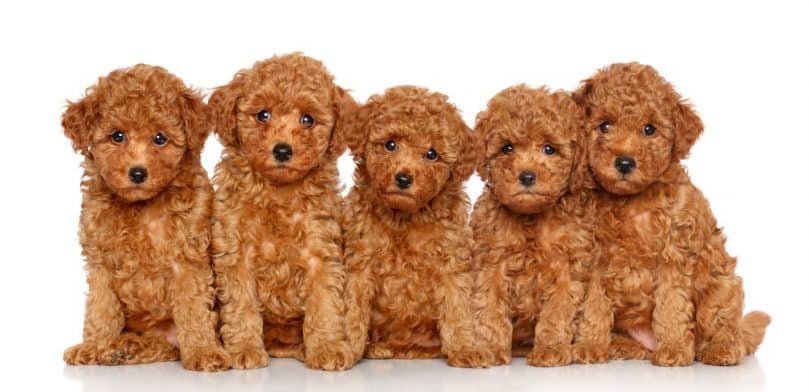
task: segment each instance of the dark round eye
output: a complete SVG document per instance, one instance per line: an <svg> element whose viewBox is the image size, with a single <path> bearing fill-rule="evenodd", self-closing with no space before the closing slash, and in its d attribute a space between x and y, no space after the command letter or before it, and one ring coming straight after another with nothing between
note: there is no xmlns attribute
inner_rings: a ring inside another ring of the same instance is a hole
<svg viewBox="0 0 809 392"><path fill-rule="evenodd" d="M260 122L265 123L271 118L271 114L268 110L264 109L266 110L262 110L257 113L256 114L256 119Z"/></svg>
<svg viewBox="0 0 809 392"><path fill-rule="evenodd" d="M158 133L153 137L153 142L155 145L162 146L166 144L168 140L162 133Z"/></svg>
<svg viewBox="0 0 809 392"><path fill-rule="evenodd" d="M125 138L125 134L124 132L119 130L115 130L110 136L110 138L114 143L119 144L124 142Z"/></svg>
<svg viewBox="0 0 809 392"><path fill-rule="evenodd" d="M547 155L551 155L555 154L556 150L554 147L548 144L544 144L542 148L543 153Z"/></svg>
<svg viewBox="0 0 809 392"><path fill-rule="evenodd" d="M307 114L303 114L299 119L300 123L301 124L308 128L314 125L314 121L313 117Z"/></svg>
<svg viewBox="0 0 809 392"><path fill-rule="evenodd" d="M654 125L650 124L646 124L644 127L643 131L646 136L650 136L654 135L656 131L656 127Z"/></svg>
<svg viewBox="0 0 809 392"><path fill-rule="evenodd" d="M607 121L605 121L601 123L598 128L603 133L607 133L611 128L611 124Z"/></svg>
<svg viewBox="0 0 809 392"><path fill-rule="evenodd" d="M388 140L384 145L384 146L387 151L391 151L391 152L396 150L396 142L393 140Z"/></svg>
<svg viewBox="0 0 809 392"><path fill-rule="evenodd" d="M431 148L425 153L424 158L431 161L438 159L439 155L435 150Z"/></svg>
<svg viewBox="0 0 809 392"><path fill-rule="evenodd" d="M513 152L514 150L514 149L513 145L509 143L510 144L505 144L501 149L502 153L505 154L509 154Z"/></svg>

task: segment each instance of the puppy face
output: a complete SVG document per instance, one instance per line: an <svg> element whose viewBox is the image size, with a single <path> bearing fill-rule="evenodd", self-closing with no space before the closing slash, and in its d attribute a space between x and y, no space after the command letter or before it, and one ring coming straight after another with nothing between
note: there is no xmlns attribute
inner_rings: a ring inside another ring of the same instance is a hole
<svg viewBox="0 0 809 392"><path fill-rule="evenodd" d="M641 192L659 180L669 167L687 156L689 150L703 129L702 123L693 111L674 90L652 67L632 63L628 64L615 64L600 71L584 82L576 94L577 99L587 112L588 152L589 166L595 180L608 192L618 194L633 194Z"/></svg>
<svg viewBox="0 0 809 392"><path fill-rule="evenodd" d="M356 104L343 90L335 85L332 77L319 61L297 54L272 58L258 63L252 69L240 71L231 83L214 92L209 103L214 113L217 134L225 145L239 148L247 158L254 170L267 179L279 183L288 183L296 181L304 177L325 158L336 158L344 149L337 125L341 112Z"/></svg>
<svg viewBox="0 0 809 392"><path fill-rule="evenodd" d="M418 211L441 192L451 182L460 183L472 174L474 157L474 146L469 128L465 125L456 108L448 102L446 96L416 87L405 86L388 89L385 94L371 97L367 103L356 112L354 124L355 129L349 142L353 154L369 175L374 190L388 208L409 212Z"/></svg>
<svg viewBox="0 0 809 392"><path fill-rule="evenodd" d="M186 87L180 79L161 68L144 65L138 65L132 68L115 71L98 82L81 101L70 104L63 117L63 125L66 135L71 138L75 149L85 154L94 164L103 180L115 194L127 201L136 201L148 199L159 193L178 175L180 163L186 153L199 154L207 134L205 127L207 111L200 95Z"/></svg>
<svg viewBox="0 0 809 392"><path fill-rule="evenodd" d="M491 99L486 110L478 115L475 133L485 152L485 157L478 169L481 176L492 189L497 200L515 213L530 214L539 212L556 202L560 197L579 185L578 181L583 163L583 154L580 140L583 126L583 113L567 92L551 92L544 88L533 89L520 85L502 91Z"/></svg>

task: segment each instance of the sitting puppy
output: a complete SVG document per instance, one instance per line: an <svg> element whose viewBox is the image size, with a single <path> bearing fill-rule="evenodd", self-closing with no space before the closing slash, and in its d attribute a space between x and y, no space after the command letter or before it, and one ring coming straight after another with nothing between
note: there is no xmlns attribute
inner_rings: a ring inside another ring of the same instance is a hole
<svg viewBox="0 0 809 392"><path fill-rule="evenodd" d="M473 255L480 272L476 307L481 336L493 353L496 364L510 363L513 349L522 356L528 349L527 362L535 366L553 366L569 364L574 360L574 334L576 343L576 354L583 362L607 361L607 350L592 351L605 343L589 340L598 336L597 330L587 330L601 322L606 304L602 302L601 307L591 306L591 313L574 320L585 297L588 284L593 283L592 291L600 290L597 280L590 280L589 273L597 257L592 227L594 208L592 196L581 190L586 168L583 146L583 113L568 93L519 85L504 90L490 99L487 109L479 114L475 130L483 155L478 171L486 185L475 205L471 220L475 241ZM595 295L587 300L602 299L603 295Z"/></svg>
<svg viewBox="0 0 809 392"><path fill-rule="evenodd" d="M290 54L259 62L250 69L239 72L229 84L216 90L208 101L215 117L215 131L225 147L222 160L217 166L214 178L217 189L214 204L213 238L214 265L222 319L221 331L225 348L233 356L235 368L266 367L269 354L275 357L294 357L304 361L308 367L328 370L343 369L350 365L351 357L345 340L343 291L342 240L339 218L341 202L336 161L344 149L339 122L345 111L356 105L349 95L333 82L333 78L319 61L297 54Z"/></svg>
<svg viewBox="0 0 809 392"><path fill-rule="evenodd" d="M614 330L632 336L645 345L645 349L623 335L613 345L613 356L643 358L649 348L652 362L657 365L676 366L688 365L695 359L711 365L734 365L757 349L770 318L762 312L754 312L742 318L743 296L741 279L734 274L736 260L728 255L724 247L725 239L702 193L694 186L680 163L703 130L703 124L692 109L652 67L631 63L606 67L584 82L576 93L577 100L587 111L588 165L595 181L602 191L598 193L598 213L595 232L602 249L600 264L607 296L614 312Z"/></svg>
<svg viewBox="0 0 809 392"><path fill-rule="evenodd" d="M446 96L416 87L404 86L389 89L382 95L374 96L351 117L347 141L356 162L355 184L346 200L344 232L345 242L347 326L354 359L367 358L436 358L447 354L450 365L480 367L488 362L476 352L470 305L473 283L467 196L462 189L463 183L473 172L475 157L471 132Z"/></svg>
<svg viewBox="0 0 809 392"><path fill-rule="evenodd" d="M178 359L178 351L184 367L193 370L213 371L229 368L230 358L219 345L215 329L217 318L212 309L214 302L213 276L209 256L211 203L214 192L198 157L208 134L207 110L199 94L185 86L181 80L160 67L137 65L128 69L117 70L97 82L80 101L70 104L63 117L62 124L76 151L84 155L83 199L80 228L80 239L86 261L89 289L84 327L84 342L67 350L63 357L68 364L135 364Z"/></svg>

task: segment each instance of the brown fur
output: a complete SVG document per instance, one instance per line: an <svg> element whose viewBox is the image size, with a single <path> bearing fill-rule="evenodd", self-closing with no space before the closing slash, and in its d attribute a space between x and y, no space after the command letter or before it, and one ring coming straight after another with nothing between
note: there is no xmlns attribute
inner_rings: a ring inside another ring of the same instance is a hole
<svg viewBox="0 0 809 392"><path fill-rule="evenodd" d="M295 357L304 361L308 367L328 370L345 369L351 365L351 356L345 340L343 291L344 281L341 253L340 204L336 160L344 149L340 122L344 112L356 105L350 96L333 82L333 78L319 61L297 54L270 58L236 74L232 81L214 92L209 101L215 120L215 131L225 146L222 159L215 171L216 197L214 203L213 245L217 287L221 303L222 335L226 350L232 354L235 368L253 368L267 366L268 354L277 357ZM292 159L281 164L273 158L273 146L287 142L293 149ZM256 113L266 108L272 115L264 124L257 120ZM305 113L315 119L314 126L307 127L299 121Z"/></svg>
<svg viewBox="0 0 809 392"><path fill-rule="evenodd" d="M580 188L586 165L583 146L583 112L566 92L551 92L545 88L533 89L520 85L503 90L491 99L486 110L478 115L475 133L483 151L479 172L486 185L472 212L475 263L480 269L477 304L480 332L497 364L509 363L512 356L527 350L527 363L536 366L552 366L570 364L576 358L583 362L602 362L607 360L607 350L596 351L599 342L590 341L600 333L589 330L605 312L578 314L580 304L602 296L585 297L589 285L591 290L600 290L598 279L590 280L590 272L598 255L592 228L593 205L592 196ZM535 173L537 183L526 186L519 181L522 172ZM546 146L553 148L550 155L543 151Z"/></svg>
<svg viewBox="0 0 809 392"><path fill-rule="evenodd" d="M721 365L738 364L746 354L752 353L761 340L769 318L765 313L754 313L742 321L743 295L741 279L734 273L736 260L728 255L724 247L725 239L702 193L694 186L680 163L703 130L702 122L693 110L653 68L635 63L613 65L599 71L581 85L575 96L587 112L588 152L589 169L599 189L596 235L602 248L600 268L614 316L614 329L619 333L651 329L657 342L657 349L649 354L653 363L668 366L688 365L695 359L708 364ZM626 339L620 339L620 346L610 350L618 357L647 357L646 353ZM614 164L617 156L631 156L636 162L636 168L627 175L620 174ZM644 134L644 126L651 123L657 130L650 135Z"/></svg>
<svg viewBox="0 0 809 392"><path fill-rule="evenodd" d="M132 364L181 359L187 369L209 371L229 368L230 358L218 344L215 328L213 277L209 257L211 201L214 192L198 157L208 133L206 108L199 94L185 86L182 81L162 68L136 64L133 68L114 71L91 88L82 100L70 104L63 117L63 126L75 149L85 155L80 237L88 273L89 294L87 300L83 342L66 350L63 357L68 364ZM129 167L142 166L149 170L145 183L136 186L128 177ZM169 140L160 147L152 142L156 132L162 132ZM125 141L116 144L110 137L116 129L125 133ZM175 338L175 328L180 352L169 342Z"/></svg>
<svg viewBox="0 0 809 392"><path fill-rule="evenodd" d="M469 202L461 187L474 169L475 153L471 132L446 96L416 87L405 86L388 89L383 95L374 96L352 116L348 143L357 164L355 184L346 200L345 223L345 257L347 273L346 300L348 312L349 340L355 358L436 358L447 354L450 366L482 367L491 362L475 351L470 304L473 286L472 261L470 253L471 237L467 219ZM399 172L413 176L412 186L405 190L397 189L394 177ZM431 161L424 157L430 148L438 152L438 159ZM390 139L397 143L394 151L386 150L385 145Z"/></svg>

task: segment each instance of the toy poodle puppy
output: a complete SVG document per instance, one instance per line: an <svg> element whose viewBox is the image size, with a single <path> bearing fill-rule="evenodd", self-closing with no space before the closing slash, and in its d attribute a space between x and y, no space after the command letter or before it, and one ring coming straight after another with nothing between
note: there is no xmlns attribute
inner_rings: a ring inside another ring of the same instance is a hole
<svg viewBox="0 0 809 392"><path fill-rule="evenodd" d="M402 86L388 89L383 95L375 95L351 117L348 144L356 163L355 184L346 199L344 231L345 235L346 297L348 335L354 358L437 358L446 355L451 366L481 367L491 362L478 353L472 324L471 299L473 284L471 249L471 234L468 224L468 198L461 187L474 170L475 152L472 134L446 96L417 87Z"/></svg>
<svg viewBox="0 0 809 392"><path fill-rule="evenodd" d="M591 283L594 291L599 290L598 281L589 277L597 257L592 225L594 206L592 196L582 189L586 166L583 144L583 112L567 92L518 85L501 91L489 101L487 109L478 115L475 133L483 152L478 171L486 186L475 204L471 220L474 237L473 258L480 269L476 307L480 335L492 352L496 364L510 363L513 347L515 355L527 352L527 363L536 366L557 366L571 363L576 355L586 362L602 362L608 359L608 350L593 351L606 343L589 340L600 336L599 332L587 330L604 317L606 306L601 295L586 297L588 301L602 299L602 307L590 306L591 310L602 310L601 314L578 314Z"/></svg>
<svg viewBox="0 0 809 392"><path fill-rule="evenodd" d="M356 104L346 92L334 83L332 76L319 61L299 54L272 57L238 73L231 82L215 91L208 102L215 120L215 131L225 148L221 161L216 167L214 181L217 188L214 202L213 233L214 265L222 319L221 332L225 348L232 356L235 368L254 368L267 366L269 356L298 358L311 368L332 370L348 368L352 362L345 336L343 291L342 236L340 224L341 201L336 160L345 148L339 124L342 116Z"/></svg>
<svg viewBox="0 0 809 392"><path fill-rule="evenodd" d="M209 254L211 205L214 191L198 157L209 132L207 109L199 94L185 86L180 79L159 67L137 65L127 69L116 70L99 80L80 101L70 104L63 116L62 124L76 151L84 155L83 199L79 234L87 269L89 286L82 343L65 350L64 359L68 364L137 364L181 359L183 367L191 370L214 371L230 367L230 356L219 346L216 331L217 316L212 310L215 298Z"/></svg>
<svg viewBox="0 0 809 392"><path fill-rule="evenodd" d="M742 318L743 298L742 281L735 273L736 260L728 255L724 247L725 239L704 196L691 182L681 163L704 128L700 118L665 79L650 66L631 63L610 65L582 83L575 95L577 100L587 111L588 165L599 191L595 234L601 246L600 266L605 288L614 317L614 330L622 335L611 348L615 357L644 358L648 354L654 364L668 366L687 366L695 360L714 365L736 365L760 344L770 318L763 312L753 312Z"/></svg>

